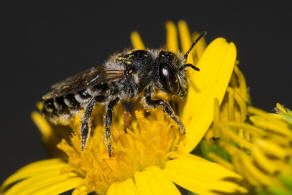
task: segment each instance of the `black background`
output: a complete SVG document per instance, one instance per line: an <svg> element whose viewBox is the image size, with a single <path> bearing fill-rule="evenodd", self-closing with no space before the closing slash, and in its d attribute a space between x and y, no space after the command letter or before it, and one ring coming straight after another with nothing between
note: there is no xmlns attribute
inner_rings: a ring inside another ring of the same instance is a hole
<svg viewBox="0 0 292 195"><path fill-rule="evenodd" d="M93 3L74 4L71 2L67 4L29 3L25 1L20 4L13 1L10 5L1 3L0 10L2 20L1 24L0 91L1 105L0 128L1 132L0 147L0 182L18 168L26 164L46 157L37 129L31 120L30 114L35 108L35 104L48 89L50 85L84 69L103 62L114 52L120 51L130 46L129 34L133 30L138 30L141 34L146 45L151 48L158 48L165 43L165 33L164 24L168 19L177 22L181 18L187 21L192 31L208 30L207 40L209 41L218 36L222 36L235 43L238 49L238 58L240 62L240 67L245 73L254 105L272 112L275 102L280 102L292 109L290 86L291 82L291 53L292 49L291 6L278 3L268 4L266 0L257 4L240 1L123 1L110 2L100 1Z"/></svg>

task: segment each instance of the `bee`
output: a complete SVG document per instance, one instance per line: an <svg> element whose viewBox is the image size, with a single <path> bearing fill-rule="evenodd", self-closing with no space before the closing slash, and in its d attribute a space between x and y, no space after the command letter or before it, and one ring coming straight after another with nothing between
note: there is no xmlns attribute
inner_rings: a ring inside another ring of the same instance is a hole
<svg viewBox="0 0 292 195"><path fill-rule="evenodd" d="M172 108L168 103L161 99L152 99L154 92L160 90L170 95L174 95L183 98L187 95L188 86L185 68L190 67L199 72L199 68L191 64L186 64L187 58L192 49L199 40L207 34L204 31L193 43L185 55L179 54L178 55L172 52L160 49L130 50L119 53L112 56L102 65L98 65L79 73L53 85L51 91L43 96L43 106L41 113L50 121L56 121L60 118L68 118L73 116L81 110L84 110L80 118L81 122L81 149L84 150L89 136L90 128L90 121L92 110L96 104L103 104L106 106L105 117L105 142L109 155L112 156L111 135L111 128L113 109L120 101L136 98L143 93L146 105L155 108L162 106L165 113L176 122L183 132L185 132L184 126L175 114Z"/></svg>

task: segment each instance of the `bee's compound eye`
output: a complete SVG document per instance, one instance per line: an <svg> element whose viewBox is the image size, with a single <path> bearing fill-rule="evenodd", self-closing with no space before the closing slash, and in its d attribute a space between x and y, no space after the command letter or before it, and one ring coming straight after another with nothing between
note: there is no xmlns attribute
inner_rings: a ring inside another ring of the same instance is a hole
<svg viewBox="0 0 292 195"><path fill-rule="evenodd" d="M174 72L170 67L168 64L160 64L159 69L160 82L162 83L164 89L168 92L172 94L177 94L179 90L179 85L177 77Z"/></svg>

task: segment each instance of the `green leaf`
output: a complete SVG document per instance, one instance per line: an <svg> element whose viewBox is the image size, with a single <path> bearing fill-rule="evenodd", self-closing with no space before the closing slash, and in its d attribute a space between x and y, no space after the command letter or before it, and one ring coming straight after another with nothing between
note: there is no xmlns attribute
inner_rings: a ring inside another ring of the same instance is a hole
<svg viewBox="0 0 292 195"><path fill-rule="evenodd" d="M292 194L292 175L290 174L285 174L283 173L279 175L279 179L291 192Z"/></svg>

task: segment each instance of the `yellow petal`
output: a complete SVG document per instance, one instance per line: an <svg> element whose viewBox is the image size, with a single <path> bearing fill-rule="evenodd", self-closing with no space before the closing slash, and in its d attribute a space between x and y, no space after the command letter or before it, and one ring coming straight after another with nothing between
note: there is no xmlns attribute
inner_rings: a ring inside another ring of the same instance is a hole
<svg viewBox="0 0 292 195"><path fill-rule="evenodd" d="M42 135L42 136L44 143L47 143L54 134L54 133L51 127L41 114L38 112L32 112L31 116L33 121L34 121Z"/></svg>
<svg viewBox="0 0 292 195"><path fill-rule="evenodd" d="M145 47L141 37L140 36L138 32L135 31L131 33L131 38L130 36L132 44L135 50L136 49L141 49L141 50L145 49Z"/></svg>
<svg viewBox="0 0 292 195"><path fill-rule="evenodd" d="M166 28L166 48L169 52L170 51L174 53L177 53L179 48L178 47L178 40L176 27L174 23L169 21L168 21L165 26Z"/></svg>
<svg viewBox="0 0 292 195"><path fill-rule="evenodd" d="M67 165L64 162L59 159L51 159L49 160L44 160L32 163L20 169L15 173L6 179L3 183L1 187L1 188L5 188L9 185L17 181L36 175L57 170L59 170L65 165Z"/></svg>
<svg viewBox="0 0 292 195"><path fill-rule="evenodd" d="M109 188L107 192L107 195L135 195L137 194L137 190L135 185L133 179L127 179L127 180L120 182L113 183Z"/></svg>
<svg viewBox="0 0 292 195"><path fill-rule="evenodd" d="M237 192L244 193L248 191L234 182L241 179L241 177L235 173L215 163L210 162L197 156L186 154L178 157L177 159L168 161L163 172L167 174L172 181L184 188L197 194L212 195L216 195L215 191L232 193Z"/></svg>
<svg viewBox="0 0 292 195"><path fill-rule="evenodd" d="M186 22L182 20L178 22L178 27L180 38L182 51L184 55L187 52L190 47L192 43L191 35ZM189 55L188 60L187 58L187 63L194 64L193 54L194 50L192 50Z"/></svg>
<svg viewBox="0 0 292 195"><path fill-rule="evenodd" d="M37 194L42 191L46 191L52 189L54 185L56 188L60 189L59 184L64 182L69 183L73 181L74 185L78 179L79 183L77 184L79 184L81 180L81 178L73 178L69 176L71 175L65 174L61 174L61 170L59 169L60 170L49 172L45 172L36 176L26 179L23 180L12 186L5 194L8 195L20 194L23 195ZM72 184L70 184L71 188L66 187L60 188L65 190L63 191L58 192L58 194L73 188L77 187L77 185L72 186Z"/></svg>
<svg viewBox="0 0 292 195"><path fill-rule="evenodd" d="M82 180L81 178L69 178L71 179L66 179L61 182L56 183L53 185L49 185L45 187L30 194L30 195L34 195L47 194L47 195L52 194L60 194L64 192L68 191L79 186Z"/></svg>
<svg viewBox="0 0 292 195"><path fill-rule="evenodd" d="M154 166L147 168L145 171L141 172L137 172L134 177L135 177L135 181L137 188L138 194L143 195L150 195L148 194L155 195L159 195L163 194L172 195L180 195L179 191L176 187L162 171L161 169L155 166Z"/></svg>
<svg viewBox="0 0 292 195"><path fill-rule="evenodd" d="M184 149L185 152L190 152L199 142L213 121L214 105L214 100L217 98L221 103L228 85L235 64L236 56L236 46L232 43L228 43L224 38L217 38L208 46L197 64L201 71L190 74L190 83L191 83L183 113L182 121L186 128L186 139Z"/></svg>

